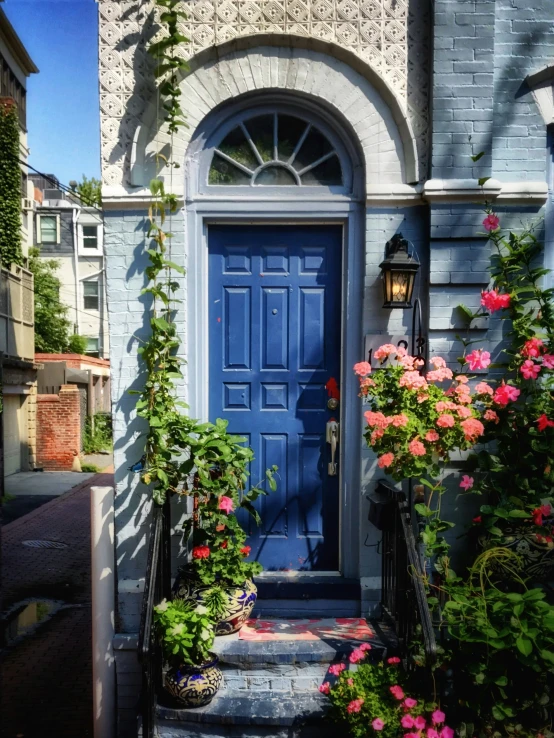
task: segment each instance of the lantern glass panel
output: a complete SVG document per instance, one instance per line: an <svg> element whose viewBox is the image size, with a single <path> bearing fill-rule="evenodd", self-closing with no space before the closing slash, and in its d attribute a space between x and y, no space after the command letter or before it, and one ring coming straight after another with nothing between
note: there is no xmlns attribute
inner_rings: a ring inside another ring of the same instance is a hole
<svg viewBox="0 0 554 738"><path fill-rule="evenodd" d="M394 271L391 273L392 279L391 302L396 303L407 303L410 281L410 274L404 271Z"/></svg>

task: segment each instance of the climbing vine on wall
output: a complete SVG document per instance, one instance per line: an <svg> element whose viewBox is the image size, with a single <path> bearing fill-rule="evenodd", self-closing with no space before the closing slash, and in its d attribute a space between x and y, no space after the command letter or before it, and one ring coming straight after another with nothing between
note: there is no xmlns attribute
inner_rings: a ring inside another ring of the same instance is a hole
<svg viewBox="0 0 554 738"><path fill-rule="evenodd" d="M0 259L4 267L8 267L11 263L20 264L24 261L21 248L21 171L19 163L20 130L16 105L11 99L1 99L0 104L0 253Z"/></svg>

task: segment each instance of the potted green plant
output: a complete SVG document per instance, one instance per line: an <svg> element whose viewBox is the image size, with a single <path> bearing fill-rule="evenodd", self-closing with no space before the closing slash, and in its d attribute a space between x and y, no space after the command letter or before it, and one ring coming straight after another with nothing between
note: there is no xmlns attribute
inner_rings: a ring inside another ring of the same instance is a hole
<svg viewBox="0 0 554 738"><path fill-rule="evenodd" d="M153 609L156 627L161 638L164 658L168 667L164 679L165 690L185 707L198 707L208 704L213 698L221 686L223 675L218 666L218 657L211 651L214 641L214 623L206 608L191 601L179 600L168 601L164 600Z"/></svg>
<svg viewBox="0 0 554 738"><path fill-rule="evenodd" d="M174 594L181 598L191 598L210 609L214 617L218 617L215 628L216 635L225 635L237 631L249 617L257 599L257 590L252 578L263 570L260 563L248 560L251 549L246 543L247 537L237 516L238 511L243 510L251 515L258 525L261 521L254 504L260 495L268 494L260 483L247 490L248 469L253 460L253 450L243 445L245 439L227 433L227 421L217 419L216 424L195 425L186 442L190 450L190 457L182 464L181 473L193 472L192 488L187 492L194 497L194 514L185 525L185 537L192 537L192 561L181 568ZM276 489L275 475L277 466L266 470L266 482L271 491Z"/></svg>

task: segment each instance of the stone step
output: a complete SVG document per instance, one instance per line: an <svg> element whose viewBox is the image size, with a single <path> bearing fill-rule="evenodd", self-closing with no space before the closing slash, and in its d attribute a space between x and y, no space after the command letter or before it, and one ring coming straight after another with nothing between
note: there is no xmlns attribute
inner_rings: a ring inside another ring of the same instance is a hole
<svg viewBox="0 0 554 738"><path fill-rule="evenodd" d="M348 579L338 576L321 576L297 574L293 576L284 574L266 573L254 578L258 591L258 598L254 612L255 616L300 618L305 617L360 617L362 613L361 588L360 579Z"/></svg>
<svg viewBox="0 0 554 738"><path fill-rule="evenodd" d="M157 706L157 727L159 738L180 738L185 736L197 738L248 738L264 738L269 735L278 738L312 738L336 735L336 726L321 723L329 703L326 698L318 693L298 695L284 697L269 690L260 690L246 694L241 691L228 690L224 693L220 692L208 706L188 710L176 709L169 704Z"/></svg>

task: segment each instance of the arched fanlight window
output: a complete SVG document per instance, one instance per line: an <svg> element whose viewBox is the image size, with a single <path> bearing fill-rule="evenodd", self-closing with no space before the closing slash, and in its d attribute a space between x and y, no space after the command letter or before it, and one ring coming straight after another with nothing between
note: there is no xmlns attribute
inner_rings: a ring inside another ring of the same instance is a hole
<svg viewBox="0 0 554 738"><path fill-rule="evenodd" d="M241 122L227 134L215 149L208 176L208 185L301 186L343 186L343 177L339 155L329 140L314 124L293 115L278 113L270 113L251 117Z"/></svg>

